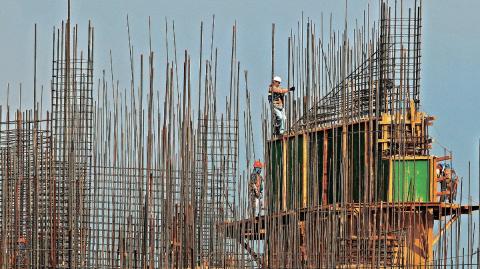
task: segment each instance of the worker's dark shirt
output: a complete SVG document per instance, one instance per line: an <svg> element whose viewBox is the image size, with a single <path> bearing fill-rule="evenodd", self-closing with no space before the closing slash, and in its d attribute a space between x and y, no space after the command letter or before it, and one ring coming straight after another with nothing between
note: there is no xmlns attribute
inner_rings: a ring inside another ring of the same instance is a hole
<svg viewBox="0 0 480 269"><path fill-rule="evenodd" d="M255 172L253 172L250 176L249 188L250 194L256 197L256 198L260 197L262 190L263 192L262 187L261 185L263 180L261 175Z"/></svg>
<svg viewBox="0 0 480 269"><path fill-rule="evenodd" d="M268 91L269 89L269 98L271 102L272 102L274 107L282 109L284 106L284 97L285 93L279 93L275 91L287 91L289 90L285 89L272 85L270 85Z"/></svg>

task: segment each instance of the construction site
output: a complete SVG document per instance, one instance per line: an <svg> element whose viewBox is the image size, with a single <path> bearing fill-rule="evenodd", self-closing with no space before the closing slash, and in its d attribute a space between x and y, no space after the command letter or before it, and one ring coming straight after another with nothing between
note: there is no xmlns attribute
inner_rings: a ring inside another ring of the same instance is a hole
<svg viewBox="0 0 480 269"><path fill-rule="evenodd" d="M480 192L478 181L467 171L455 170L451 150L440 156L431 153L434 143L429 130L433 124L443 124L422 109L422 79L422 1L379 1L374 12L365 7L364 17L354 24L344 23L342 30L304 17L289 33L279 32L273 23L271 35L260 42L271 44L271 76L265 78L263 107L252 106L248 71L237 55L237 24L232 25L229 37L231 46L220 58L214 36L215 19L199 26L199 55L194 57L189 50L177 50L175 24L162 25L168 33L162 40L167 47L166 61L160 66L156 60L163 52L153 50L150 18L148 22L149 50L144 53L134 48L127 16L129 77L116 75L110 51L109 70L95 70L96 44L95 21L79 26L72 19L70 1L65 16L51 32L50 62L37 62L37 25L34 26L34 71L26 78L34 81L32 90L22 90L34 98L33 104L0 106L0 269L41 268L293 268L480 268L480 220L478 199ZM287 67L281 83L290 89L282 94L285 131L279 132L279 120L273 112L275 103L267 101L268 83L276 81L279 66ZM37 72L39 68L51 70L50 85L37 86ZM254 165L260 181L252 197L251 173ZM216 86L219 76L230 83L225 87ZM279 42L288 44L288 51L277 51ZM277 54L286 54L287 63L278 59ZM262 129L255 128L254 122L261 122ZM230 69L218 68L220 61ZM2 96L8 95L2 84Z"/></svg>

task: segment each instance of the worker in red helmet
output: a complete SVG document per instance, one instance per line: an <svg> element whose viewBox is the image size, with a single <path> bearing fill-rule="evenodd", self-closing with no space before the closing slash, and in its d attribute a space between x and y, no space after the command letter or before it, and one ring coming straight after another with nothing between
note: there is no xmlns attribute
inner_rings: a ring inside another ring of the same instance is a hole
<svg viewBox="0 0 480 269"><path fill-rule="evenodd" d="M249 188L250 204L250 213L251 217L255 217L257 214L257 207L259 216L261 209L261 200L263 196L263 178L261 174L262 172L263 164L257 159L254 163L254 167L253 171L250 176Z"/></svg>
<svg viewBox="0 0 480 269"><path fill-rule="evenodd" d="M25 237L21 236L20 236L18 240L18 244L23 244L24 246L27 242Z"/></svg>
<svg viewBox="0 0 480 269"><path fill-rule="evenodd" d="M27 245L27 240L24 236L20 236L17 241L17 252L15 257L16 263L16 268L23 268L27 263L27 255L26 251Z"/></svg>

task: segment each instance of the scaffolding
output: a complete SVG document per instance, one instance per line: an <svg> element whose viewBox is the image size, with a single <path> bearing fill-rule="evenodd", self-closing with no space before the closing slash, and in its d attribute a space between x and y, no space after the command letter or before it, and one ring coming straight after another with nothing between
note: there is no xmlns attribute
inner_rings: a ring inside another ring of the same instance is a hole
<svg viewBox="0 0 480 269"><path fill-rule="evenodd" d="M346 20L344 32L325 31L310 20L299 22L297 32L292 31L288 39L287 83L298 89L287 97L285 104L288 117L288 130L284 136L273 135L269 107L263 106L261 130L253 130L246 70L244 74L246 108L241 126L240 63L237 57L237 25L233 26L229 70L217 70L220 57L214 42L214 17L212 21L209 57L204 58L204 24L200 28L200 48L197 90L192 75L192 58L187 49L182 58L177 58L175 28L166 23L167 51L173 50L174 60L167 57L162 75L152 45L146 54L134 51L128 18L127 25L130 68L129 87L122 88L110 55L110 69L94 80L94 28L89 22L84 54L79 43L79 28L70 22L70 2L67 21L53 31L50 91L51 106L46 113L36 100L32 110L15 110L0 108L0 268L130 268L369 268L478 267L479 249L473 212L480 208L474 203L460 204L466 191L471 198L471 189L457 191L459 179L452 167L452 155L436 156L430 154L432 142L428 129L435 118L420 110L420 90L422 9L421 0L411 3L379 1L379 19L372 22L369 10L365 12L364 24L349 28ZM263 134L265 207L259 216L248 214L250 165L256 160L254 135L257 131ZM229 71L230 79L225 103L217 102L217 78ZM275 29L272 25L272 76L275 72ZM164 78L165 85L155 85ZM243 141L239 131L245 131Z"/></svg>

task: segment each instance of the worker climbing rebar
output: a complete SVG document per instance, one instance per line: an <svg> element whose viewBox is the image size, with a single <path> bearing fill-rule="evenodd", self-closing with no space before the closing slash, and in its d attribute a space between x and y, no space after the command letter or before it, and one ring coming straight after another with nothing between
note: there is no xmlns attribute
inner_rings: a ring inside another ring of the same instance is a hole
<svg viewBox="0 0 480 269"><path fill-rule="evenodd" d="M269 96L268 98L270 103L272 103L272 109L275 117L275 121L273 135L282 135L285 131L286 119L284 101L284 95L290 91L294 91L296 87L284 88L280 88L281 80L279 76L275 76L272 80L272 82L269 86Z"/></svg>
<svg viewBox="0 0 480 269"><path fill-rule="evenodd" d="M258 159L254 163L254 167L253 171L250 176L249 188L250 206L250 216L253 217L257 216L257 207L258 209L258 215L260 215L262 204L261 200L263 197L263 178L261 174L263 165Z"/></svg>

